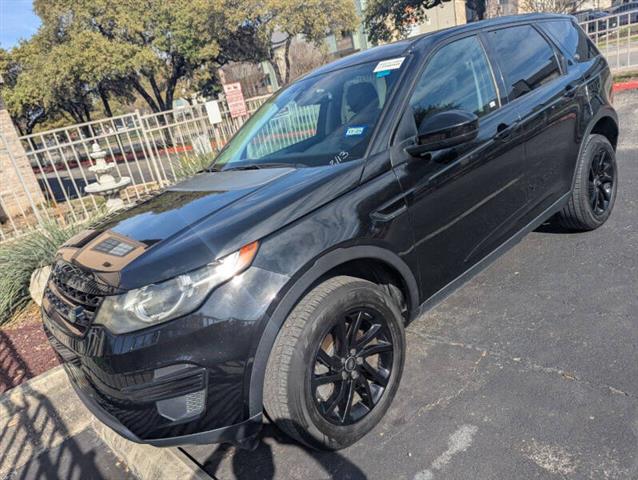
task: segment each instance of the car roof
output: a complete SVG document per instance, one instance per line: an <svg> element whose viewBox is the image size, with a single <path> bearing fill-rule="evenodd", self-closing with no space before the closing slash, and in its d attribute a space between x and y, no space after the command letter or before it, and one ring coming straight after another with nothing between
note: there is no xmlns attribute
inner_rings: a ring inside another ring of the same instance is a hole
<svg viewBox="0 0 638 480"><path fill-rule="evenodd" d="M574 19L569 15L538 13L506 16L471 23L426 33L403 40L375 47L352 54L327 64L314 70L306 76L306 78L351 66L406 55L420 42L426 39L441 40L461 33L480 30L497 26L551 19Z"/></svg>

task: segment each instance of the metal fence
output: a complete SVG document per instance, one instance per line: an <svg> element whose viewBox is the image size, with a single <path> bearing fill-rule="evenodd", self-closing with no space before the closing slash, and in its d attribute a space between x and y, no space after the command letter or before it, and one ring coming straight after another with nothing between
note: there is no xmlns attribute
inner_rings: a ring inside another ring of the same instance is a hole
<svg viewBox="0 0 638 480"><path fill-rule="evenodd" d="M602 17L588 21L580 22L581 26L594 42L598 48L608 61L611 69L615 71L622 71L638 67L638 9L631 11Z"/></svg>
<svg viewBox="0 0 638 480"><path fill-rule="evenodd" d="M48 219L63 223L73 223L91 219L104 201L99 197L86 194L85 186L95 180L95 175L88 169L94 164L90 154L95 143L106 153L106 161L114 163L114 177L130 177L131 183L121 193L121 198L129 204L154 191L174 182L185 174L184 162L203 155L208 159L225 144L244 122L269 96L247 99L247 115L232 119L225 101L218 102L222 119L220 123L212 124L204 104L176 108L169 111L144 115L137 112L27 135L18 138L26 154L27 169L24 159L16 158L15 149L8 148L10 142L0 131L0 152L6 160L0 188L0 242L17 237Z"/></svg>

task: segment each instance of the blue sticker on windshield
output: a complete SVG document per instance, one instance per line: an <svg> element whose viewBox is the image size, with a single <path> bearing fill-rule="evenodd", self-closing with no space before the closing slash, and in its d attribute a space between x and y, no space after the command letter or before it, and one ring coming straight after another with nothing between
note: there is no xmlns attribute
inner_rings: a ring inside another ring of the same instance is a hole
<svg viewBox="0 0 638 480"><path fill-rule="evenodd" d="M350 127L346 130L345 135L346 137L353 136L361 136L365 132L366 126L353 126L351 127Z"/></svg>
<svg viewBox="0 0 638 480"><path fill-rule="evenodd" d="M392 72L392 70L386 70L382 71L376 72L376 76L377 78L381 78L390 75Z"/></svg>

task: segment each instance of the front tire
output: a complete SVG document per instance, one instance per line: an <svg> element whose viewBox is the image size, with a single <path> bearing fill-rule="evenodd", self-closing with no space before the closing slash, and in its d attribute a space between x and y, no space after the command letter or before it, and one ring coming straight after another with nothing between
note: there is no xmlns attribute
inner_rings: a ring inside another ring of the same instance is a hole
<svg viewBox="0 0 638 480"><path fill-rule="evenodd" d="M596 229L606 222L612 212L616 199L618 179L615 152L608 139L602 135L594 134L588 137L578 160L575 183L568 203L558 215L561 225L568 229L578 231L588 231Z"/></svg>
<svg viewBox="0 0 638 480"><path fill-rule="evenodd" d="M358 441L378 423L389 407L398 387L404 364L405 340L403 321L399 307L387 291L372 282L347 276L337 276L323 282L307 294L294 309L280 331L268 361L264 390L264 406L269 417L290 436L312 448L334 450L344 448Z"/></svg>

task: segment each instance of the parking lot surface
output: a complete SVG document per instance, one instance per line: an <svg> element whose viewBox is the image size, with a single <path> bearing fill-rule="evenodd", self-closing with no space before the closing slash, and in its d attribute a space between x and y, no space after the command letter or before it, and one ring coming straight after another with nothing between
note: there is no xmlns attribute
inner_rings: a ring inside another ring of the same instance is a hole
<svg viewBox="0 0 638 480"><path fill-rule="evenodd" d="M442 304L410 325L407 332L408 352L404 376L394 403L382 423L360 442L342 452L312 452L295 444L269 425L265 428L262 443L255 452L243 451L228 446L190 447L184 450L218 479L300 479L347 478L431 480L454 479L632 479L638 476L638 90L615 95L622 128L618 157L621 184L615 210L608 223L597 231L583 234L567 233L552 225L542 226Z"/></svg>

